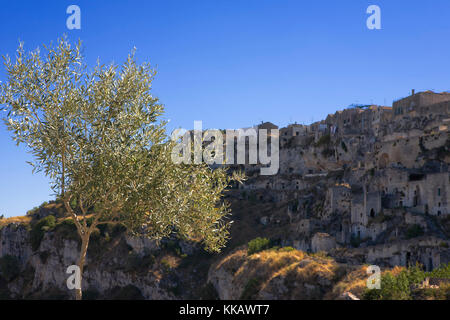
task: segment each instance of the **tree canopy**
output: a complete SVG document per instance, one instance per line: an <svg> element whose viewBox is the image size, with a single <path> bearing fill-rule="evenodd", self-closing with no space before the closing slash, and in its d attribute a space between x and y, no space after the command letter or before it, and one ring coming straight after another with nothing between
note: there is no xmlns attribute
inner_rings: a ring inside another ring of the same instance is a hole
<svg viewBox="0 0 450 320"><path fill-rule="evenodd" d="M8 56L3 58L8 78L1 86L0 102L6 114L3 119L17 144L25 144L34 156L33 171L42 172L51 179L54 192L61 197L69 214L73 218L86 249L90 234L95 226L106 221L122 221L132 233L159 239L177 233L180 237L201 240L208 250L218 251L225 245L231 220L227 219L229 207L222 199L225 190L232 180L240 180L242 176L230 175L222 168L212 170L206 164L190 165L173 163L170 157L174 143L166 137L166 122L161 119L165 108L151 92L152 84L156 71L147 63L138 64L133 51L122 66L97 64L89 71L81 52L81 43L73 45L64 37L54 46L44 46L44 54L38 49L28 53L20 43L14 62ZM91 224L87 222L86 216L93 217Z"/></svg>

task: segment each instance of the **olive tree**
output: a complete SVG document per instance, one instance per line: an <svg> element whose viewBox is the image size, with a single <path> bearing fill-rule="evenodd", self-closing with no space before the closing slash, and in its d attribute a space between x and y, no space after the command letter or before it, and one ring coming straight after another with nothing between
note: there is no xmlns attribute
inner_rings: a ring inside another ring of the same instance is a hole
<svg viewBox="0 0 450 320"><path fill-rule="evenodd" d="M14 63L9 56L3 57L8 80L1 85L0 102L5 113L4 121L17 144L25 144L33 155L33 172L42 172L52 180L52 188L62 201L69 216L73 219L81 240L81 245L78 265L82 274L90 237L98 224L119 221L127 226L129 232L157 240L176 234L186 239L194 239L202 242L208 251L219 251L224 246L229 235L229 207L222 197L231 181L243 179L241 175L230 175L223 169L212 170L204 164L197 165L175 164L171 161L172 141L168 139L165 131L166 123L161 118L164 108L150 91L156 71L147 63L138 64L133 51L121 67L113 64L105 66L98 63L92 69L88 69L81 53L81 43L73 45L64 37L54 45L44 46L43 54L39 49L25 53L22 42L18 47ZM76 299L82 299L82 292L80 288L76 293Z"/></svg>

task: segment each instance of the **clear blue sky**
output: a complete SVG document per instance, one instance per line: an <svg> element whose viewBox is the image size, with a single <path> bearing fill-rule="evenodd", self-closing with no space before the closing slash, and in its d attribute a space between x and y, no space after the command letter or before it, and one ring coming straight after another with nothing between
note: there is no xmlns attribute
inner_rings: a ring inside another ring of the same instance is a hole
<svg viewBox="0 0 450 320"><path fill-rule="evenodd" d="M0 54L13 54L20 38L28 50L56 39L66 32L70 40L83 39L87 63L92 65L98 57L104 62L122 62L133 47L137 47L138 59L149 61L156 66L159 73L154 84L154 92L166 106L166 118L171 120L170 127L193 128L193 120L203 120L204 127L217 128L234 128L251 126L262 121L270 121L283 126L292 122L307 123L325 118L327 114L354 103L370 103L391 105L393 99L408 95L411 89L444 91L450 89L450 0L419 1L411 0L380 1L345 0L337 1L232 0L86 1L0 1ZM16 147L2 123L0 129L0 213L7 216L22 215L28 210L46 200L52 199L48 181L41 173L32 175L30 166L24 162L30 158L25 149ZM381 6L382 30L367 30L366 25L366 8L372 4ZM81 7L81 30L67 30L66 25L66 9L71 3ZM0 80L6 80L3 66L0 70Z"/></svg>

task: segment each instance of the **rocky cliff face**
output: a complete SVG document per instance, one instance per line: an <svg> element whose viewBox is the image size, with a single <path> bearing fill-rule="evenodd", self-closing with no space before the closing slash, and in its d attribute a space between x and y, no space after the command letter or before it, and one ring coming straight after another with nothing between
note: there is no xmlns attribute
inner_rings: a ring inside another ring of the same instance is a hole
<svg viewBox="0 0 450 320"><path fill-rule="evenodd" d="M88 261L83 277L83 286L86 298L174 299L178 297L189 297L188 291L184 295L179 289L184 285L189 286L194 277L190 266L180 266L183 259L188 260L196 251L192 245L184 243L180 245L177 241L167 242L160 246L147 239L132 237L119 227L107 226L92 237L88 254ZM30 226L12 223L0 229L0 258L5 266L0 273L0 290L1 298L73 298L73 292L68 290L66 282L70 274L66 273L67 268L78 260L80 245L74 230L63 223L44 233L37 248L33 249Z"/></svg>

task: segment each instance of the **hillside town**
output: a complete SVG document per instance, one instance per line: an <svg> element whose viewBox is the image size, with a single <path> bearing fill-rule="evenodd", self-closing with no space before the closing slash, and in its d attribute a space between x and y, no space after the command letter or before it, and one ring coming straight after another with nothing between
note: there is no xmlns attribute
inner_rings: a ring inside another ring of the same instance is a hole
<svg viewBox="0 0 450 320"><path fill-rule="evenodd" d="M265 225L278 224L288 221L289 229L283 242L305 251L326 251L345 259L357 259L361 262L389 266L405 266L419 262L428 270L450 261L448 224L450 195L450 139L449 135L450 113L450 93L418 92L412 90L411 95L394 102L392 107L371 105L354 107L331 114L324 120L308 125L292 124L280 130L280 170L278 176L258 176L258 165L242 166L249 178L239 189L246 191L246 197L255 197L262 202L275 203L278 210L261 218L260 223ZM259 124L258 128L278 129L277 125L268 122Z"/></svg>
<svg viewBox="0 0 450 320"><path fill-rule="evenodd" d="M225 198L231 205L231 218L234 222L226 249L219 255L205 255L199 244L179 239L165 239L159 246L151 240L130 235L118 225L107 225L98 229L87 255L87 267L84 280L87 298L203 299L205 292L214 292L205 298L238 299L242 297L274 299L318 299L339 297L335 292L336 280L357 271L364 280L367 275L359 266L374 265L384 270L397 267L419 266L429 272L450 262L450 175L449 171L450 157L450 93L413 92L410 96L395 101L392 106L360 105L331 114L324 120L307 125L293 124L281 129L269 122L261 123L256 129L279 129L279 172L274 175L260 175L261 164L232 165L232 170L243 170L248 178L243 184L236 183L228 191ZM11 275L0 275L0 296L11 298L68 298L65 269L78 259L78 243L75 226L66 220L67 212L57 199L32 210L26 216L0 220L0 259L11 259ZM264 272L277 253L298 266L321 266L334 271L328 275L318 271L308 280L302 276L291 290L287 275L270 276L258 295L245 296L246 288L255 280L252 276L259 266ZM248 256L241 250L255 237L268 238L280 248L293 248L295 252L265 253ZM254 259L260 259L259 265L252 265ZM278 277L284 277L284 282L277 282ZM337 273L344 266L343 276Z"/></svg>

